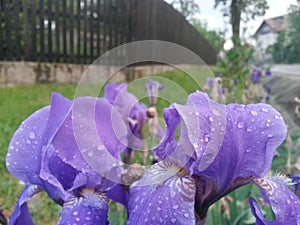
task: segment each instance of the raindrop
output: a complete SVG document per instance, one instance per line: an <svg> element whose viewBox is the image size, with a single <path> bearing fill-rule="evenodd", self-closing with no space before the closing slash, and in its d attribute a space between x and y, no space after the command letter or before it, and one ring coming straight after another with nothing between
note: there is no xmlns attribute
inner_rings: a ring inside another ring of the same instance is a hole
<svg viewBox="0 0 300 225"><path fill-rule="evenodd" d="M269 109L267 109L263 107L264 108L261 108L262 113L263 112L266 112L267 114L268 110Z"/></svg>
<svg viewBox="0 0 300 225"><path fill-rule="evenodd" d="M238 122L237 126L238 124L238 128L241 128L239 129L244 128L244 122Z"/></svg>
<svg viewBox="0 0 300 225"><path fill-rule="evenodd" d="M35 133L31 132L29 134L29 138L31 139L35 139L36 135L35 137Z"/></svg>
<svg viewBox="0 0 300 225"><path fill-rule="evenodd" d="M189 214L188 213L184 213L184 217L187 218L189 217Z"/></svg>
<svg viewBox="0 0 300 225"><path fill-rule="evenodd" d="M270 135L269 133L267 137L271 138L272 136L273 138L273 134L271 132Z"/></svg>
<svg viewBox="0 0 300 225"><path fill-rule="evenodd" d="M25 143L29 145L30 143L31 145L31 141L28 139L26 139Z"/></svg>
<svg viewBox="0 0 300 225"><path fill-rule="evenodd" d="M208 142L210 138L211 137L207 134L205 134L204 138L205 142Z"/></svg>
<svg viewBox="0 0 300 225"><path fill-rule="evenodd" d="M161 211L161 208L159 207L157 207L157 211Z"/></svg>
<svg viewBox="0 0 300 225"><path fill-rule="evenodd" d="M274 118L277 119L282 119L281 115L279 115L275 114Z"/></svg>
<svg viewBox="0 0 300 225"><path fill-rule="evenodd" d="M176 221L176 219L174 218L172 218L171 221L174 225Z"/></svg>
<svg viewBox="0 0 300 225"><path fill-rule="evenodd" d="M249 127L245 130L248 132L252 132L253 131L253 127Z"/></svg>
<svg viewBox="0 0 300 225"><path fill-rule="evenodd" d="M179 205L175 205L171 208L176 209L180 208L179 207Z"/></svg>
<svg viewBox="0 0 300 225"><path fill-rule="evenodd" d="M291 203L289 199L287 199L287 204L289 205Z"/></svg>
<svg viewBox="0 0 300 225"><path fill-rule="evenodd" d="M209 119L210 122L213 122L214 121L213 117L210 116Z"/></svg>
<svg viewBox="0 0 300 225"><path fill-rule="evenodd" d="M259 114L255 111L253 110L252 109L251 113L254 117L255 116Z"/></svg>
<svg viewBox="0 0 300 225"><path fill-rule="evenodd" d="M246 151L246 152L250 153L248 152L251 152L251 148L247 148Z"/></svg>

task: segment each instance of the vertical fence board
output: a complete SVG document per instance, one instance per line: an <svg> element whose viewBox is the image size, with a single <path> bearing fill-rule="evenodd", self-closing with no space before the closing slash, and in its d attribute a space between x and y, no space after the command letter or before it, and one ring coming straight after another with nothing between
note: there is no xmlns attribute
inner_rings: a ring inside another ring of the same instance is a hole
<svg viewBox="0 0 300 225"><path fill-rule="evenodd" d="M97 44L96 49L97 49L96 53L98 58L100 55L100 41L101 43L100 37L100 33L102 30L101 18L102 14L102 10L101 1L99 0L97 0L97 8L96 6L97 12L97 24L96 28Z"/></svg>
<svg viewBox="0 0 300 225"><path fill-rule="evenodd" d="M30 5L29 23L31 27L31 31L30 38L31 41L30 46L30 59L31 61L35 61L38 60L37 57L37 45L39 44L41 47L41 42L44 42L44 40L40 40L40 42L37 42L37 28L36 30L37 24L36 25L37 15L37 11L36 2L35 0L31 0ZM43 52L43 50L39 48L39 52Z"/></svg>
<svg viewBox="0 0 300 225"><path fill-rule="evenodd" d="M52 62L53 59L51 58L53 57L52 54L52 23L53 17L52 4L53 6L52 0L47 0L47 11L48 27L48 32L47 36L48 36L47 40L48 48L47 47L48 51L47 58L49 59L46 61L51 62ZM54 23L53 26L55 25Z"/></svg>
<svg viewBox="0 0 300 225"><path fill-rule="evenodd" d="M83 63L87 64L87 29L88 25L87 10L87 0L84 0L84 19L83 17L84 23L83 30L84 34L83 43Z"/></svg>
<svg viewBox="0 0 300 225"><path fill-rule="evenodd" d="M82 1L78 0L77 3L77 18L76 16L77 22L76 20L77 24L77 44L76 42L77 46L77 63L81 63L81 24L80 26L81 20L81 12L80 8L81 10L80 2Z"/></svg>
<svg viewBox="0 0 300 225"><path fill-rule="evenodd" d="M55 44L56 58L56 62L60 62L60 12L60 2L62 1L58 1L56 0L55 3L55 25L56 23L55 32Z"/></svg>
<svg viewBox="0 0 300 225"><path fill-rule="evenodd" d="M4 8L2 4L4 2L0 1L0 13L1 11L0 18L0 43L2 43L2 47L0 47L0 58L1 60L5 59L5 57L3 51L3 37L2 24L4 20L2 20L2 13L4 12Z"/></svg>
<svg viewBox="0 0 300 225"><path fill-rule="evenodd" d="M90 19L89 26L90 24L89 30L90 28L89 32L90 38L89 42L90 40L90 56L91 60L89 62L89 64L90 62L91 64L94 59L94 42L93 44L94 40L94 28L96 24L95 25L94 15L95 11L94 13L95 6L94 8L94 1L91 1L90 4L90 14L89 12Z"/></svg>
<svg viewBox="0 0 300 225"><path fill-rule="evenodd" d="M39 0L39 30L40 34L39 38L40 38L39 42L40 46L39 59L42 63L43 62L45 61L45 21L44 4L44 0ZM34 2L35 2L35 0L31 1Z"/></svg>
<svg viewBox="0 0 300 225"><path fill-rule="evenodd" d="M4 0L4 4L5 24L5 31L6 49L6 54L8 59L11 60L12 58L12 50L11 41L12 43L11 36L11 20L10 15L11 17L10 8L10 1L8 0Z"/></svg>
<svg viewBox="0 0 300 225"><path fill-rule="evenodd" d="M68 29L70 33L69 39L70 43L70 61L71 63L74 62L74 18L75 20L74 15L74 2L73 0L70 2L69 19L69 25Z"/></svg>
<svg viewBox="0 0 300 225"><path fill-rule="evenodd" d="M19 60L21 59L21 55L20 51L21 47L20 42L21 38L20 33L20 24L19 13L20 15L19 1L17 0L13 0L13 5L14 11L13 9L14 15L14 40L15 60ZM1 25L1 21L0 23ZM0 43L2 43L1 41Z"/></svg>
<svg viewBox="0 0 300 225"><path fill-rule="evenodd" d="M67 54L67 20L69 19L67 15L66 6L66 0L63 0L62 3L62 32L63 48L63 60L64 60L68 61Z"/></svg>

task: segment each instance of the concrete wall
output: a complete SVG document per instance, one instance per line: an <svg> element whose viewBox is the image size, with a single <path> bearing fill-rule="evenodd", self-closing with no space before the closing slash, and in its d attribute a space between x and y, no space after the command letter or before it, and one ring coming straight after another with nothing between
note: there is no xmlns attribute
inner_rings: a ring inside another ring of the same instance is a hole
<svg viewBox="0 0 300 225"><path fill-rule="evenodd" d="M91 75L85 76L85 82L90 83L101 83L106 82L111 74L115 69L114 67L94 66L56 63L47 63L25 62L0 62L0 87L14 86L18 84L29 84L53 82L62 83L78 83L86 71ZM152 66L141 66L126 68L115 73L110 81L119 82L129 81L146 75L155 74L174 69L172 67L165 65L156 65Z"/></svg>

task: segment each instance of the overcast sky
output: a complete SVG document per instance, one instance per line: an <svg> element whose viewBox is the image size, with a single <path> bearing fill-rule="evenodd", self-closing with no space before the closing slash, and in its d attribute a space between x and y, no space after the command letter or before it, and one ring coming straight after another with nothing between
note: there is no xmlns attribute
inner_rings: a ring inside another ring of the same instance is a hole
<svg viewBox="0 0 300 225"><path fill-rule="evenodd" d="M230 26L228 26L228 20L224 22L224 18L222 17L221 6L214 10L214 0L194 0L199 6L201 12L195 16L201 20L201 21L206 23L208 28L214 30L218 30L223 31L226 29L230 31ZM286 14L288 8L290 4L296 4L296 0L267 0L270 9L266 12L265 16L256 18L254 21L249 21L247 25L247 36L254 34L257 29L263 21L265 19L266 19ZM230 33L231 32L227 32L227 38L230 38ZM165 0L168 2L172 2L172 0Z"/></svg>

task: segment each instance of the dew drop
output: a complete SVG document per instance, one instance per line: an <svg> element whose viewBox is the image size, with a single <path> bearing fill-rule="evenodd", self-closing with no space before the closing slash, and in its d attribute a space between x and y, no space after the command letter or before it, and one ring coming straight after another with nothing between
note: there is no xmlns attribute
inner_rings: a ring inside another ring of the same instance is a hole
<svg viewBox="0 0 300 225"><path fill-rule="evenodd" d="M212 122L214 121L213 117L209 117L209 121Z"/></svg>
<svg viewBox="0 0 300 225"><path fill-rule="evenodd" d="M31 141L28 139L26 139L25 143L29 145L30 143L31 145Z"/></svg>
<svg viewBox="0 0 300 225"><path fill-rule="evenodd" d="M245 130L248 132L252 132L253 131L253 127L249 127Z"/></svg>
<svg viewBox="0 0 300 225"><path fill-rule="evenodd" d="M261 108L262 113L263 112L266 112L267 114L268 110L269 109L267 109L263 107L264 108Z"/></svg>
<svg viewBox="0 0 300 225"><path fill-rule="evenodd" d="M35 137L36 137L34 132L30 132L29 135L30 140L31 139L35 139Z"/></svg>
<svg viewBox="0 0 300 225"><path fill-rule="evenodd" d="M174 225L176 221L176 219L174 218L172 218L171 221Z"/></svg>
<svg viewBox="0 0 300 225"><path fill-rule="evenodd" d="M204 139L205 142L208 142L210 138L211 137L207 134L205 134Z"/></svg>
<svg viewBox="0 0 300 225"><path fill-rule="evenodd" d="M241 128L239 129L244 128L244 122L238 122L237 126L238 124L238 128Z"/></svg>
<svg viewBox="0 0 300 225"><path fill-rule="evenodd" d="M184 213L184 217L187 218L189 217L189 214L188 213Z"/></svg>
<svg viewBox="0 0 300 225"><path fill-rule="evenodd" d="M179 205L175 205L171 208L176 209L180 208L179 207Z"/></svg>
<svg viewBox="0 0 300 225"><path fill-rule="evenodd" d="M251 113L254 117L255 116L259 114L255 111L253 110L252 109Z"/></svg>
<svg viewBox="0 0 300 225"><path fill-rule="evenodd" d="M246 151L246 152L250 153L248 152L251 152L251 148L247 148Z"/></svg>

